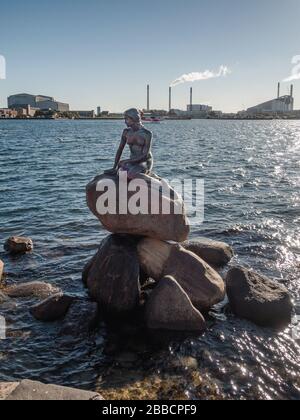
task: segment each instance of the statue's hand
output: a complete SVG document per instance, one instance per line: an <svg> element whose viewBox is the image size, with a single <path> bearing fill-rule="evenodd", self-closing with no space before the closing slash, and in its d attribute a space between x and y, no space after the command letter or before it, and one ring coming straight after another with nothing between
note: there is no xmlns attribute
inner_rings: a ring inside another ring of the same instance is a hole
<svg viewBox="0 0 300 420"><path fill-rule="evenodd" d="M118 171L114 168L107 170L104 171L104 174L111 175L115 175L117 172Z"/></svg>
<svg viewBox="0 0 300 420"><path fill-rule="evenodd" d="M127 159L127 160L120 161L119 166L120 167L122 168L123 167L128 163L131 161Z"/></svg>

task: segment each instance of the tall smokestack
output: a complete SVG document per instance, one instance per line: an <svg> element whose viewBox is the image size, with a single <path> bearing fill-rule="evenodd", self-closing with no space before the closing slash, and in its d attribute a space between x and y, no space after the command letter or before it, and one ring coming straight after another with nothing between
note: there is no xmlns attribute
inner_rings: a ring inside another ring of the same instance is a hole
<svg viewBox="0 0 300 420"><path fill-rule="evenodd" d="M280 98L280 88L281 86L279 81L278 86L278 91L277 98Z"/></svg>
<svg viewBox="0 0 300 420"><path fill-rule="evenodd" d="M172 107L172 87L169 87L169 112L171 111Z"/></svg>
<svg viewBox="0 0 300 420"><path fill-rule="evenodd" d="M290 95L293 99L293 93L294 87L292 83L290 90Z"/></svg>
<svg viewBox="0 0 300 420"><path fill-rule="evenodd" d="M193 99L193 89L191 86L190 91L190 111L192 111Z"/></svg>
<svg viewBox="0 0 300 420"><path fill-rule="evenodd" d="M147 110L149 113L150 109L150 87L148 83L147 88Z"/></svg>

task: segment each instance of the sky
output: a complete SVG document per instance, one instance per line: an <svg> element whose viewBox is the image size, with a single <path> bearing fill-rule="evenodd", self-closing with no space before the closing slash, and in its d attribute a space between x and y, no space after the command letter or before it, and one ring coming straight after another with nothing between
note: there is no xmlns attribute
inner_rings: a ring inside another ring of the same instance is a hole
<svg viewBox="0 0 300 420"><path fill-rule="evenodd" d="M42 94L52 96L57 100L70 103L72 110L91 110L100 105L103 111L120 112L130 107L146 108L146 84L151 84L151 109L168 109L168 89L171 83L185 74L209 71L222 76L213 78L180 84L173 88L173 108L185 109L189 99L189 88L194 87L194 103L209 104L215 109L227 112L235 112L276 97L277 83L289 77L295 64L291 63L292 58L300 54L300 0L253 0L247 2L240 0L219 0L214 2L203 0L138 0L90 0L86 2L75 0L14 0L14 2L1 1L0 16L0 54L6 59L6 80L0 80L0 106L7 106L7 96L18 93ZM300 79L295 81L295 107L300 110ZM289 91L289 83L282 83L282 95ZM227 67L231 72L219 72L221 65Z"/></svg>

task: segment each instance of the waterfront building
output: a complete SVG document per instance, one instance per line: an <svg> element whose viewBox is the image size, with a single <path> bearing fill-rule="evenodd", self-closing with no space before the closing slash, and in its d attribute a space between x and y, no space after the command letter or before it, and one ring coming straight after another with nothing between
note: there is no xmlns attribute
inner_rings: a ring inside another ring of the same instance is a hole
<svg viewBox="0 0 300 420"><path fill-rule="evenodd" d="M278 85L278 91L277 98L260 104L253 107L247 109L247 113L250 114L275 113L283 113L292 112L294 109L294 107L293 85L291 84L290 95L280 96L280 82Z"/></svg>
<svg viewBox="0 0 300 420"><path fill-rule="evenodd" d="M16 118L18 114L17 111L6 108L2 108L1 110L0 108L0 118L3 119Z"/></svg>
<svg viewBox="0 0 300 420"><path fill-rule="evenodd" d="M63 103L57 101L52 97L41 95L18 94L8 97L8 108L13 109L18 109L22 108L26 109L29 105L32 108L39 110L50 110L64 112L69 112L69 104Z"/></svg>
<svg viewBox="0 0 300 420"><path fill-rule="evenodd" d="M69 114L75 118L80 118L84 119L85 118L89 119L91 118L95 118L95 112L94 110L88 111L84 111L85 110L81 111L70 111Z"/></svg>
<svg viewBox="0 0 300 420"><path fill-rule="evenodd" d="M192 113L207 112L211 112L213 108L207 105L199 104L190 104L188 105L187 106L187 112Z"/></svg>

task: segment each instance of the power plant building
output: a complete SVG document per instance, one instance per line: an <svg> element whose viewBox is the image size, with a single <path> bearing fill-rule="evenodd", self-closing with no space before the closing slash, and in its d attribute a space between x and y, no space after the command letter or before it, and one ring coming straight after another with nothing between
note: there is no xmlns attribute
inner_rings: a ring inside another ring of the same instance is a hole
<svg viewBox="0 0 300 420"><path fill-rule="evenodd" d="M247 109L247 113L250 114L273 113L285 113L292 112L294 109L293 84L291 87L290 95L280 96L280 84L278 84L278 94L277 98L263 103L253 107Z"/></svg>
<svg viewBox="0 0 300 420"><path fill-rule="evenodd" d="M52 97L42 95L19 94L8 97L8 108L11 109L27 108L29 106L32 108L40 110L51 110L55 111L68 112L70 108L69 104L63 103L57 101Z"/></svg>

